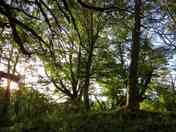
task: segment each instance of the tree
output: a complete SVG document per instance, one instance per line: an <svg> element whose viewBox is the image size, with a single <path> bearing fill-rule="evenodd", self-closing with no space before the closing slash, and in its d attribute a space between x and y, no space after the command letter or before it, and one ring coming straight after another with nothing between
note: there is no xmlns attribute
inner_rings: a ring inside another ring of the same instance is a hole
<svg viewBox="0 0 176 132"><path fill-rule="evenodd" d="M121 0L119 1L114 0L110 2L106 1L86 1L80 0L76 1L58 0L52 1L48 0L20 1L9 1L9 2L2 0L0 7L0 26L2 30L1 36L1 40L10 40L10 45L16 46L21 51L19 52L29 56L37 56L43 62L47 75L46 79L41 77L41 81L45 84L50 84L57 89L61 95L65 96L65 99L78 106L83 104L86 110L90 110L90 105L91 95L95 89L95 84L100 83L103 89L106 89L112 101L113 106L118 105L121 96L126 96L126 93L122 93L125 95L118 95L119 90L127 90L126 109L130 111L134 111L139 109L139 104L144 98L147 89L150 84L155 72L161 64L165 64L165 62L154 64L153 61L158 59L160 49L168 50L172 50L174 46L166 48L162 46L159 48L153 48L156 47L145 43L155 43L154 37L158 36L167 44L174 40L173 38L174 34L172 29L169 25L169 23L174 23L174 15L169 12L175 8L170 5L170 1L168 4L157 1L150 2L143 0L135 0L134 2ZM160 57L165 59L165 55L169 57L167 53ZM0 75L7 76L3 71ZM166 17L171 18L171 21L166 19ZM170 37L166 32L171 33ZM16 79L11 76L9 75L12 79ZM159 24L162 20L163 24ZM13 35L13 39L9 38ZM129 61L131 65L127 65ZM156 56L151 54L157 54Z"/></svg>
<svg viewBox="0 0 176 132"><path fill-rule="evenodd" d="M138 65L139 55L140 47L140 43L141 27L142 4L143 4L141 0L135 0L135 13L134 28L132 34L132 40L131 57L131 62L129 70L129 88L127 98L127 105L126 103L127 110L134 111L139 109L139 104L137 104L136 100L137 88L137 83L138 77L137 79Z"/></svg>
<svg viewBox="0 0 176 132"><path fill-rule="evenodd" d="M73 104L79 105L83 101L85 106L87 110L90 109L89 102L89 89L94 71L92 71L92 67L94 62L93 59L95 54L94 51L98 47L98 41L100 37L99 34L103 30L105 22L102 18L102 13L97 13L79 6L78 3L64 2L66 7L62 9L68 13L69 20L62 16L61 15L63 12L59 10L55 7L53 7L52 12L54 14L60 13L60 17L63 20L59 23L62 27L63 32L55 31L51 30L51 33L45 35L45 39L48 39L49 43L46 48L44 44L42 46L44 50L39 53L38 55L43 62L49 79L48 83L53 83L58 90L60 92L70 99ZM48 30L48 27L42 31ZM70 5L73 4L74 6Z"/></svg>

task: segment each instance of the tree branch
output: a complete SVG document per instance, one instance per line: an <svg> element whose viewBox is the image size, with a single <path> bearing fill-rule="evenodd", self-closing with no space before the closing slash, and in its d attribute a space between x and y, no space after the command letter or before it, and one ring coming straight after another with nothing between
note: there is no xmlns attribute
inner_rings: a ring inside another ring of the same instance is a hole
<svg viewBox="0 0 176 132"><path fill-rule="evenodd" d="M81 0L77 0L78 3L85 8L91 9L96 11L105 12L103 11L108 11L113 10L111 11L115 10L128 12L132 14L133 14L135 13L126 9L115 6L103 7L99 7L91 5L86 3Z"/></svg>

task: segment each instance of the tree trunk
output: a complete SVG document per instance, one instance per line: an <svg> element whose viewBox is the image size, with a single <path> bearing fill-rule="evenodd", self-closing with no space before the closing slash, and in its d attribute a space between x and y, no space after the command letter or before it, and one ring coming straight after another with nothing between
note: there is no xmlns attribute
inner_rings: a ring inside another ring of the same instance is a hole
<svg viewBox="0 0 176 132"><path fill-rule="evenodd" d="M127 102L126 107L128 111L135 111L139 109L139 105L137 99L137 89L138 79L137 75L138 69L138 63L140 47L140 35L141 19L141 11L142 1L140 0L135 0L135 22L133 31L132 36L132 41L131 58L131 62L129 72L129 87L127 97Z"/></svg>
<svg viewBox="0 0 176 132"><path fill-rule="evenodd" d="M88 59L86 66L86 75L85 80L84 93L83 91L84 97L84 102L86 110L89 110L90 109L89 98L89 91L90 81L91 67L92 63L92 59L94 48L94 43L92 40L90 47L90 49Z"/></svg>
<svg viewBox="0 0 176 132"><path fill-rule="evenodd" d="M88 20L88 26L87 24L88 28L87 26L88 39L89 43L88 41L89 44L88 55L86 67L85 76L85 82L83 94L84 96L84 104L87 111L90 110L89 97L89 89L90 83L91 69L93 56L95 41L96 39L94 37L93 20L93 13L94 12L90 11L90 18Z"/></svg>

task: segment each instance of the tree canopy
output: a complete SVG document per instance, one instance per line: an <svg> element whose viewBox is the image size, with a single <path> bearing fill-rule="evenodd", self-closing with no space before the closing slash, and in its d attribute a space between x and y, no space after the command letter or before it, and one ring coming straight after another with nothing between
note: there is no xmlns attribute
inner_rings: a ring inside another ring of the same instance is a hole
<svg viewBox="0 0 176 132"><path fill-rule="evenodd" d="M6 126L14 126L6 131L19 131L23 129L25 122L27 125L26 129L35 128L43 128L39 131L49 131L53 127L46 124L48 120L53 124L63 120L61 115L70 112L71 114L118 110L122 112L136 112L140 111L161 112L174 112L176 107L175 63L176 33L176 3L172 0L155 0L151 1L145 0L0 0L0 69L1 90L0 105L0 114L3 118L0 122L10 121ZM35 126L35 122L44 122L45 127ZM22 127L16 122L23 122ZM12 89L14 84L19 85ZM53 130L50 131L59 131L59 129ZM59 116L56 120L55 116Z"/></svg>

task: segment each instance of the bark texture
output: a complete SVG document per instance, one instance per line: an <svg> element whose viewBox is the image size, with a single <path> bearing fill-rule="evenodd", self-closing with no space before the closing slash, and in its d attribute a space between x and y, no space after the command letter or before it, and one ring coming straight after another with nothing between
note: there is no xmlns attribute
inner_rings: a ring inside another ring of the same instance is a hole
<svg viewBox="0 0 176 132"><path fill-rule="evenodd" d="M132 41L131 58L131 62L129 72L129 87L127 97L127 102L126 107L128 111L135 111L139 109L139 105L137 99L137 89L138 79L137 75L138 69L139 51L140 51L140 41L141 23L141 14L142 0L135 0L135 14L134 27L132 35Z"/></svg>

